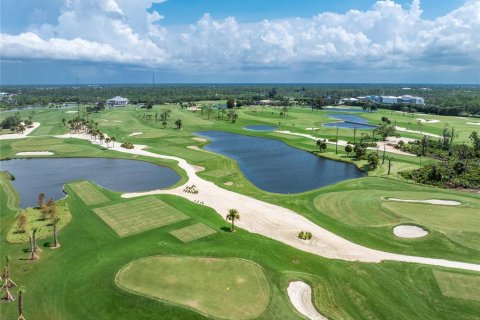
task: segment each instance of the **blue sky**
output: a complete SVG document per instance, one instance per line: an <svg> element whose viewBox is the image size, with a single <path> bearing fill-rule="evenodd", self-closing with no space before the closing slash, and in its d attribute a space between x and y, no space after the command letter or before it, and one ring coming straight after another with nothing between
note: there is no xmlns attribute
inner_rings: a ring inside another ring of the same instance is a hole
<svg viewBox="0 0 480 320"><path fill-rule="evenodd" d="M166 1L132 0L1 0L1 84L83 83L143 83L151 81L153 71L158 82L337 82L479 83L480 4L479 0L404 0L390 1L351 0L339 1L315 0L292 1L288 0L170 0Z"/></svg>

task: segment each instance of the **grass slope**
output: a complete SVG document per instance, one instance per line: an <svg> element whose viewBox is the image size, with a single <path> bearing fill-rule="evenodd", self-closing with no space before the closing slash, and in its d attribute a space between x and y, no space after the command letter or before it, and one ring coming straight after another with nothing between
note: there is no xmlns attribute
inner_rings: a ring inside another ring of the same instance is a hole
<svg viewBox="0 0 480 320"><path fill-rule="evenodd" d="M253 319L262 314L268 306L270 299L270 291L268 283L260 266L247 260L231 258L168 257L158 256L145 258L131 262L121 269L116 276L116 282L121 288L141 295L183 306L196 310L201 313L214 318L229 319Z"/></svg>

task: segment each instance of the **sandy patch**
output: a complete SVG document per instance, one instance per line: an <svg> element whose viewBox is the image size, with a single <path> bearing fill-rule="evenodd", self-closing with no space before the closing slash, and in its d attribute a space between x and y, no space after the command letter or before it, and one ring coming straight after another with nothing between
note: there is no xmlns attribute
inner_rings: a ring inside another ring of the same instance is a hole
<svg viewBox="0 0 480 320"><path fill-rule="evenodd" d="M78 113L78 111L66 111L67 114Z"/></svg>
<svg viewBox="0 0 480 320"><path fill-rule="evenodd" d="M428 124L437 123L441 121L439 120L427 120L422 118L418 118L416 119L422 123L426 123Z"/></svg>
<svg viewBox="0 0 480 320"><path fill-rule="evenodd" d="M480 125L480 122L466 122L467 124L474 125Z"/></svg>
<svg viewBox="0 0 480 320"><path fill-rule="evenodd" d="M303 315L307 318L313 320L328 320L324 317L314 308L312 301L312 291L309 285L304 282L300 281L290 282L290 283L287 289L288 295L291 302L297 311Z"/></svg>
<svg viewBox="0 0 480 320"><path fill-rule="evenodd" d="M393 231L395 235L395 236L403 238L419 238L428 235L428 231L420 227L412 225L402 225L394 227Z"/></svg>
<svg viewBox="0 0 480 320"><path fill-rule="evenodd" d="M204 138L198 137L193 137L192 139L196 141L203 142L207 142L208 140Z"/></svg>
<svg viewBox="0 0 480 320"><path fill-rule="evenodd" d="M227 182L225 182L224 185L228 186L232 186L233 184L233 182L229 181Z"/></svg>
<svg viewBox="0 0 480 320"><path fill-rule="evenodd" d="M40 123L38 122L34 122L31 128L26 128L26 130L22 133L18 133L4 134L0 135L0 140L6 140L15 139L19 139L24 138L29 135L29 134L40 126Z"/></svg>
<svg viewBox="0 0 480 320"><path fill-rule="evenodd" d="M144 133L142 132L135 132L133 133L132 133L128 136L132 137L130 136L136 136L141 135Z"/></svg>
<svg viewBox="0 0 480 320"><path fill-rule="evenodd" d="M114 120L113 122L120 123L124 121L118 120Z"/></svg>
<svg viewBox="0 0 480 320"><path fill-rule="evenodd" d="M407 199L387 198L387 200L392 201L404 202L417 203L424 203L438 205L453 206L457 206L461 204L460 202L451 200L447 200L431 199L425 200Z"/></svg>
<svg viewBox="0 0 480 320"><path fill-rule="evenodd" d="M187 146L188 149L197 150L198 151L202 151L202 149L201 149L197 146Z"/></svg>
<svg viewBox="0 0 480 320"><path fill-rule="evenodd" d="M191 166L195 169L195 172L200 172L205 170L206 169L202 166L194 165Z"/></svg>
<svg viewBox="0 0 480 320"><path fill-rule="evenodd" d="M318 130L321 128L317 128L313 127L315 128L305 128L305 130L310 131Z"/></svg>
<svg viewBox="0 0 480 320"><path fill-rule="evenodd" d="M465 270L480 271L480 264L469 263L424 257L404 255L386 252L365 247L352 242L314 223L305 217L290 209L266 202L222 188L211 182L201 178L195 173L196 168L182 158L154 153L147 150L145 145L134 145L134 149L125 149L120 147L120 141L108 150L154 158L174 160L187 175L188 181L183 185L173 189L162 189L145 192L137 192L121 194L123 198L132 198L145 195L164 194L170 194L185 198L193 202L200 201L205 205L215 210L217 214L223 218L231 208L237 209L241 215L241 219L235 225L252 233L260 234L300 250L328 258L350 261L373 262L380 262L386 260L399 261L462 269ZM309 243L299 242L297 235L300 230L309 230L314 235L316 240ZM88 140L95 144L101 143L90 140L90 135L82 134L67 134L56 137L63 138L76 138ZM193 184L201 192L197 194L184 193L183 188Z"/></svg>
<svg viewBox="0 0 480 320"><path fill-rule="evenodd" d="M41 156L50 155L54 155L54 153L49 151L32 151L28 152L20 152L16 153L16 155L21 156Z"/></svg>
<svg viewBox="0 0 480 320"><path fill-rule="evenodd" d="M424 132L414 130L410 130L406 128L397 126L395 128L397 131L413 133L429 136L434 137L440 138L442 136L438 135Z"/></svg>

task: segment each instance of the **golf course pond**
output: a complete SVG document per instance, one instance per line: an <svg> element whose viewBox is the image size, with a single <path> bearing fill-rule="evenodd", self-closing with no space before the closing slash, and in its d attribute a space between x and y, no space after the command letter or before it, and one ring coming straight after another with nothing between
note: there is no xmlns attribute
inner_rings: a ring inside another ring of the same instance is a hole
<svg viewBox="0 0 480 320"><path fill-rule="evenodd" d="M358 116L349 114L327 114L326 116L338 121L335 122L325 123L322 125L329 127L349 128L350 129L356 128L357 129L373 129L378 127L374 125L368 124L367 120Z"/></svg>
<svg viewBox="0 0 480 320"><path fill-rule="evenodd" d="M277 130L277 128L276 126L262 125L249 125L251 126L247 126L243 127L247 130L254 131L261 131L259 132L266 131L272 131Z"/></svg>
<svg viewBox="0 0 480 320"><path fill-rule="evenodd" d="M40 192L45 193L47 199L51 197L56 200L60 199L65 196L63 192L63 185L74 180L89 180L109 190L121 192L140 192L169 187L177 183L181 177L173 169L144 161L102 158L41 158L37 159L17 159L0 162L0 170L10 172L15 178L12 183L20 196L22 208L35 206Z"/></svg>
<svg viewBox="0 0 480 320"><path fill-rule="evenodd" d="M212 141L203 149L218 153L236 160L243 174L255 185L259 188L269 192L286 194L304 192L340 182L347 179L363 177L365 173L352 164L319 157L306 151L292 147L278 140L248 136L220 131L202 131L194 134L207 138Z"/></svg>

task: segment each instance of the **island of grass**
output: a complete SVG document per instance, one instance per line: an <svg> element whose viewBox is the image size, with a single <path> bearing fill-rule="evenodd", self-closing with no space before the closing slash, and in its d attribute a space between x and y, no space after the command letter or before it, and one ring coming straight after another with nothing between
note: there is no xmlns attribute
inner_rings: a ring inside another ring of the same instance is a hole
<svg viewBox="0 0 480 320"><path fill-rule="evenodd" d="M270 287L260 266L250 261L236 258L173 257L169 256L154 256L137 260L128 264L119 271L116 276L116 283L120 288L140 295L182 306L192 309L206 316L223 319L253 319L261 315L266 309L270 300Z"/></svg>

